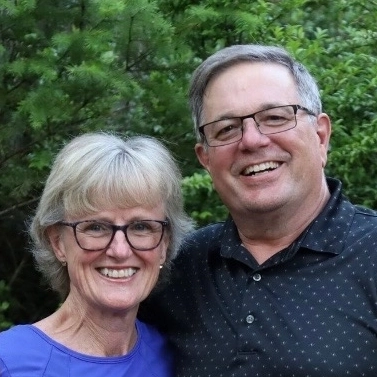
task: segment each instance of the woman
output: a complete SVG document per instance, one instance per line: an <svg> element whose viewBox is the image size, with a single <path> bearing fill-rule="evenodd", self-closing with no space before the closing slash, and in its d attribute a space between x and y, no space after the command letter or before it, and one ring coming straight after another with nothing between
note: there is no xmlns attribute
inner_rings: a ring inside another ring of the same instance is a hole
<svg viewBox="0 0 377 377"><path fill-rule="evenodd" d="M165 340L156 330L136 319L139 304L153 289L160 275L166 273L186 232L191 229L192 223L183 211L179 170L166 148L153 138L135 137L124 140L109 134L100 133L83 135L72 140L57 156L30 227L34 258L39 269L48 280L52 288L60 293L64 302L55 313L32 325L18 325L0 334L0 376L5 377L32 376L113 376L172 377L172 360Z"/></svg>

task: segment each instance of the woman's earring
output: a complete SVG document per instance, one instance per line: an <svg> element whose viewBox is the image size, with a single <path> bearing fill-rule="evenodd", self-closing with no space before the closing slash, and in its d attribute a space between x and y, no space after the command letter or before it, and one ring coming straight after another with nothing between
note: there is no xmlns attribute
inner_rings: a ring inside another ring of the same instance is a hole
<svg viewBox="0 0 377 377"><path fill-rule="evenodd" d="M163 268L163 264L161 264L160 267L161 270Z"/></svg>
<svg viewBox="0 0 377 377"><path fill-rule="evenodd" d="M65 261L61 261L62 266L65 267L67 266L67 262Z"/></svg>

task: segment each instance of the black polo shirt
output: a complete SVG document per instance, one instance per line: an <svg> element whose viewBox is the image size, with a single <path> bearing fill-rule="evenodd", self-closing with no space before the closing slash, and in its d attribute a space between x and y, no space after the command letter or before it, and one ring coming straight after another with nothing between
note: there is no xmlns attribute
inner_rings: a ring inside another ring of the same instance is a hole
<svg viewBox="0 0 377 377"><path fill-rule="evenodd" d="M156 325L168 334L176 353L177 377L280 377L377 376L377 212L353 205L341 195L341 182L328 178L331 197L323 211L293 244L260 265L242 245L233 221L230 217L226 222L208 226L195 232L186 244L176 261L170 282L163 291L151 296L141 309L141 318Z"/></svg>

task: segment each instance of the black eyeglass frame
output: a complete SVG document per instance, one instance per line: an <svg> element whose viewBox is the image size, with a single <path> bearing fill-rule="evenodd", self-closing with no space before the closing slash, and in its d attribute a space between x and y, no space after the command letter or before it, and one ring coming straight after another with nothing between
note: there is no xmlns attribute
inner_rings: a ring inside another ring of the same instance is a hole
<svg viewBox="0 0 377 377"><path fill-rule="evenodd" d="M219 147L231 144L236 143L242 140L243 136L244 129L243 122L245 119L252 118L256 124L259 132L264 135L268 135L280 133L287 131L296 127L297 125L297 120L296 116L298 110L302 110L306 112L312 116L317 116L314 112L301 105L296 104L294 105L282 105L260 110L251 114L243 116L238 116L221 119L216 120L205 124L198 127L198 131L202 136L205 142L208 147ZM292 107L294 111L295 121L294 126L284 130L280 131L265 133L261 132L260 127L258 123L255 119L255 115L262 112L279 108L283 108L284 107ZM222 144L218 145L210 145L207 140L204 130L205 127L223 120L228 120L230 119L240 119L242 125L241 132L241 137L237 140Z"/></svg>
<svg viewBox="0 0 377 377"><path fill-rule="evenodd" d="M159 220L143 219L123 225L117 225L109 223L105 223L112 228L112 235L108 243L105 247L96 249L91 249L83 248L79 242L77 235L77 225L87 222L93 222L104 223L104 222L93 220L84 220L75 222L71 222L61 221L57 223L59 225L68 226L73 228L75 239L78 246L82 249L86 251L102 251L108 248L113 240L117 231L121 230L124 233L126 240L130 246L132 248L139 251L149 251L157 248L160 244L163 238L166 227L170 224L169 220ZM139 222L143 222L146 221L152 221L161 224L162 226L161 236L156 246L149 248L137 248L133 246L128 237L127 232L127 228L132 225Z"/></svg>

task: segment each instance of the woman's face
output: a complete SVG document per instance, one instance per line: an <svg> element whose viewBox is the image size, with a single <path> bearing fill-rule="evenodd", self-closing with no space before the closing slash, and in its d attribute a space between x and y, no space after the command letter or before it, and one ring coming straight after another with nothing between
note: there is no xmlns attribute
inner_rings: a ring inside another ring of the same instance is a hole
<svg viewBox="0 0 377 377"><path fill-rule="evenodd" d="M107 311L137 311L139 304L147 297L157 281L160 269L160 265L164 263L169 240L169 232L166 228L160 244L150 251L139 251L132 248L126 239L124 232L120 230L116 231L113 240L107 248L99 251L85 251L78 244L75 237L73 228L69 226L61 226L55 225L50 232L50 240L58 259L67 263L68 272L70 280L70 296L74 295L77 300L84 305L96 308L103 313ZM166 219L164 206L161 204L152 208L137 207L102 211L82 218L66 218L66 222L75 222L85 220L94 220L108 224L123 225L142 220L157 220L162 221ZM143 233L144 225L134 227L135 231ZM94 227L92 232L97 232L99 228ZM77 234L81 231L77 229Z"/></svg>

